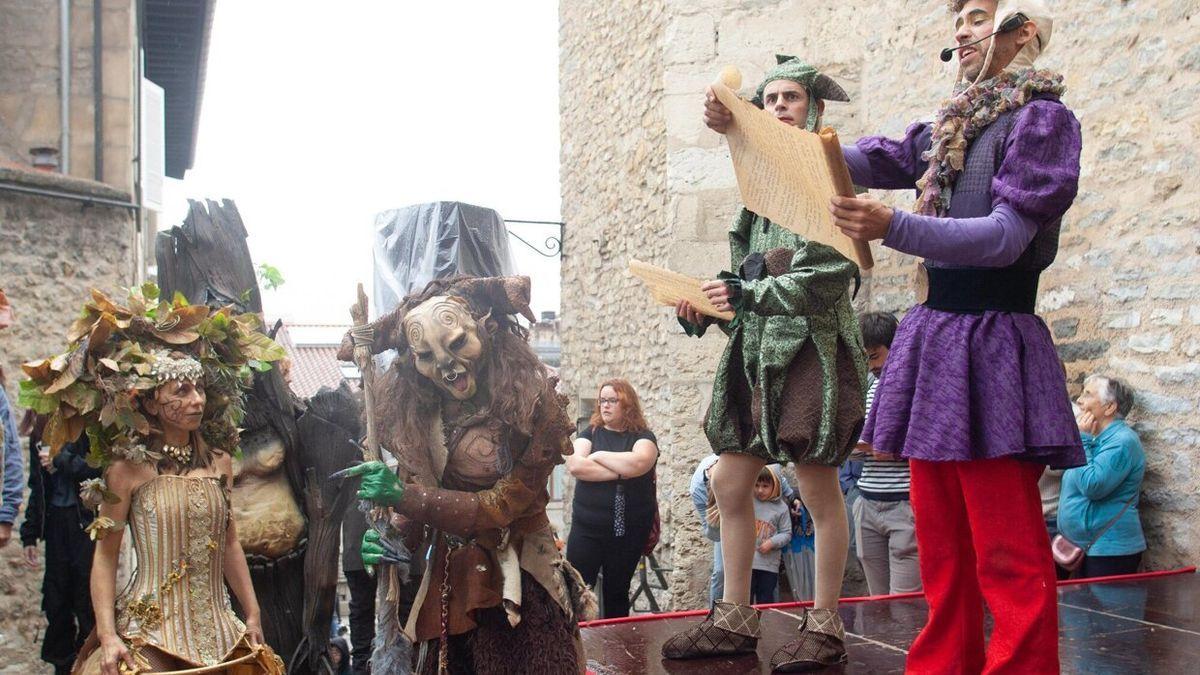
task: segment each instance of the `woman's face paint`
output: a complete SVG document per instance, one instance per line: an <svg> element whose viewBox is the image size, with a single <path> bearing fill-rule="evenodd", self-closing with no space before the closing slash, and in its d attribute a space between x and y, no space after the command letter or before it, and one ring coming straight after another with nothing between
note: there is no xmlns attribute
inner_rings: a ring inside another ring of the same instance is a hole
<svg viewBox="0 0 1200 675"><path fill-rule="evenodd" d="M160 424L166 429L174 428L181 431L190 432L197 430L201 426L206 400L206 396L203 385L187 381L173 380L158 387L154 393L153 405L148 407L148 412L156 416Z"/></svg>

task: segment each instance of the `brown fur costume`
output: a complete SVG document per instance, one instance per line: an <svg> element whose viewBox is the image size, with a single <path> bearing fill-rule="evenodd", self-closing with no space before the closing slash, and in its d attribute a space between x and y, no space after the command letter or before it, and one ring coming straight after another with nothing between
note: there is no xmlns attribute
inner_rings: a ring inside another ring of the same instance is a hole
<svg viewBox="0 0 1200 675"><path fill-rule="evenodd" d="M381 440L411 477L395 510L417 526L410 529L416 536L434 529L426 593L420 597L408 624L418 642L429 640L434 668L441 630L442 581L449 583L447 628L451 672L514 672L559 673L582 672L584 664L575 608L578 604L544 510L549 498L546 486L550 472L571 452L570 435L575 431L566 414L566 399L554 391L555 382L528 345L528 333L510 315L519 313L529 318L529 279L524 277L433 280L423 291L406 298L397 309L375 322L374 352L395 347L400 355L376 383L375 412ZM403 330L404 316L429 299L447 294L465 300L477 326L484 353L474 365L480 391L468 402L447 400L432 382L416 370ZM446 468L437 476L432 449L445 444ZM504 591L519 576L521 595L506 607ZM348 335L338 356L349 359L353 346Z"/></svg>

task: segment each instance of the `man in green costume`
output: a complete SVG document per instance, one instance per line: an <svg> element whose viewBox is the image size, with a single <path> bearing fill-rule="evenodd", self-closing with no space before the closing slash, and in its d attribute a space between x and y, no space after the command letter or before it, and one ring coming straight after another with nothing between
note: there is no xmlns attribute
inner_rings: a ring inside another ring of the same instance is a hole
<svg viewBox="0 0 1200 675"><path fill-rule="evenodd" d="M743 208L730 229L731 265L739 274L724 273L703 288L717 309L736 311L734 320L717 324L730 337L714 382L713 398L705 423L706 434L719 459L710 479L720 513L725 582L723 597L702 623L668 640L662 649L666 658L693 658L755 652L759 634L758 611L748 606L751 565L756 543L752 492L755 479L764 464L795 462L798 490L814 521L817 551L814 608L807 611L797 638L780 648L771 658L772 672L797 672L845 662L844 629L836 610L848 546L848 525L836 470L858 441L863 422L866 367L857 320L851 305L850 283L858 281L858 267L829 246L807 240ZM796 57L777 56L778 63L757 89L755 102L785 124L818 131L825 100L849 101L843 88ZM721 134L732 124L730 113L709 91L704 122ZM676 309L687 334L701 337L712 319L699 315L685 300Z"/></svg>

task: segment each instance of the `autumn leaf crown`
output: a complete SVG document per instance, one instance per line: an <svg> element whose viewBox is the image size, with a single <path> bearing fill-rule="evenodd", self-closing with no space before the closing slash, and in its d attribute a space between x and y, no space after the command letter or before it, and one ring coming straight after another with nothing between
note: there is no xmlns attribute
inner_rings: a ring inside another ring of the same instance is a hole
<svg viewBox="0 0 1200 675"><path fill-rule="evenodd" d="M205 305L192 305L178 292L171 301L162 300L158 287L151 283L130 290L126 304L121 306L94 288L79 318L70 326L67 351L54 357L22 364L28 379L21 382L19 404L49 417L42 436L52 455L86 433L90 444L89 463L102 467L116 458L151 461L154 453L146 452L153 429L137 400L152 394L157 387L170 380L203 381L207 399L200 435L207 444L232 452L237 448L239 427L244 417L243 390L250 386L253 372L270 370L271 363L285 357L284 349L259 330L260 320L256 314L236 312L231 306L215 309Z"/></svg>

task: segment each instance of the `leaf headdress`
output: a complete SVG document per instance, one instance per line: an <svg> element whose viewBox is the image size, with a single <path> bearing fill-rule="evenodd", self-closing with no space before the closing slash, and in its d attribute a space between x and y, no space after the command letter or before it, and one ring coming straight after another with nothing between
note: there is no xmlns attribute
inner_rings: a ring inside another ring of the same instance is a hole
<svg viewBox="0 0 1200 675"><path fill-rule="evenodd" d="M141 410L139 398L151 395L162 382L173 379L203 380L207 398L200 435L207 444L232 452L237 448L239 427L245 414L242 391L250 386L253 370L264 371L285 355L283 348L258 330L261 322L256 314L238 313L231 307L213 309L205 305L192 305L179 293L170 302L160 298L158 286L149 283L130 291L125 305L119 305L94 288L79 318L70 326L67 351L54 357L22 364L28 379L20 382L20 405L49 416L42 438L54 456L66 444L86 433L90 443L89 463L100 468L119 458L135 461L151 461L155 456L148 451L151 423Z"/></svg>

